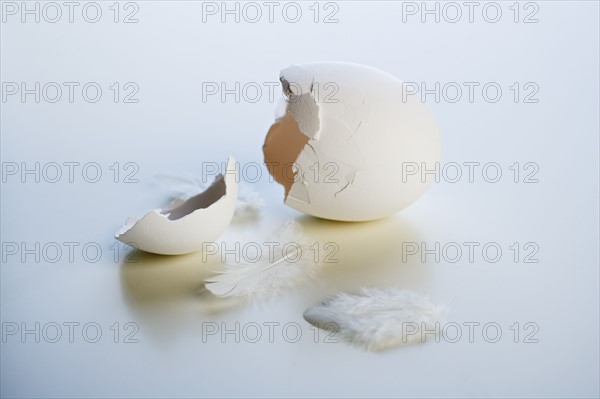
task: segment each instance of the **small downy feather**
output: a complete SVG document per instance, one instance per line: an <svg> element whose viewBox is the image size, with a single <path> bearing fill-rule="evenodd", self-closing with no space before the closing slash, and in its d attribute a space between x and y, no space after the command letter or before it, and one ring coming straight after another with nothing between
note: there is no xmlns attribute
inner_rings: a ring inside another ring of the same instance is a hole
<svg viewBox="0 0 600 399"><path fill-rule="evenodd" d="M307 309L304 314L304 318L316 327L334 331L334 337L369 350L378 351L397 346L421 342L425 342L425 338L432 338L431 330L441 329L440 323L445 320L447 311L445 307L432 304L427 297L416 293L395 288L382 289L378 288L362 288L358 294L351 294L341 293L336 296L325 301L321 304ZM425 328L429 333L425 335Z"/></svg>
<svg viewBox="0 0 600 399"><path fill-rule="evenodd" d="M256 263L242 264L225 264L223 270L205 281L205 287L216 296L224 297L239 296L255 297L264 299L275 296L284 290L312 277L320 266L320 262L316 262L313 254L309 248L312 243L303 233L302 228L295 220L290 220L268 241L278 243L274 251L275 255L274 259L269 259L269 251L264 250L262 256Z"/></svg>
<svg viewBox="0 0 600 399"><path fill-rule="evenodd" d="M238 197L234 218L234 222L241 223L257 219L264 205L264 201L260 194L252 189L248 184L239 184Z"/></svg>

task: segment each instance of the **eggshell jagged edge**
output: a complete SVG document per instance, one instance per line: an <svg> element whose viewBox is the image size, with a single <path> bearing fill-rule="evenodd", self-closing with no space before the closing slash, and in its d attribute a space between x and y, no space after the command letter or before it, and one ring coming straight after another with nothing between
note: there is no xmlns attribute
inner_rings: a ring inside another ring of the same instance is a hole
<svg viewBox="0 0 600 399"><path fill-rule="evenodd" d="M221 236L232 220L236 206L238 188L237 183L237 163L233 157L228 157L225 175L218 175L208 189L185 201L176 201L166 210L158 209L149 212L139 220L130 217L124 226L116 232L115 239L139 249L156 254L169 255L187 254L201 250L206 243L211 243ZM198 207L187 213L174 219L169 218L173 211L190 204L196 199L209 191L217 184L225 184L225 193L216 200L205 207Z"/></svg>
<svg viewBox="0 0 600 399"><path fill-rule="evenodd" d="M347 189L352 187L355 181L356 174L364 168L364 161L353 138L361 124L357 114L351 124L357 126L351 128L341 119L349 117L330 105L323 101L323 95L315 96L314 84L317 76L330 76L329 65L323 64L308 64L306 65L292 65L280 71L280 78L286 98L293 96L302 96L305 101L289 101L284 112L289 112L297 122L300 132L309 138L308 142L297 156L293 168L294 173L302 170L306 171L317 165L321 168L328 163L334 163L337 168L336 173L340 178L336 184L319 185L314 183L308 175L299 175L299 179L293 183L284 201L287 205L303 212L322 217L327 215L326 205L322 206L322 212L317 212L311 204L312 199L338 209L339 205L335 199ZM334 123L340 126L334 134L330 131L328 137L321 137L323 123ZM340 101L346 107L357 107L361 104L356 99L344 97ZM346 217L336 217L335 220L357 221L362 220L347 215ZM336 73L340 79L350 79L337 69ZM335 68L347 63L331 63ZM327 170L323 170L323 175L327 175ZM314 197L321 197L320 201ZM319 186L315 191L314 186ZM320 160L325 158L327 162Z"/></svg>

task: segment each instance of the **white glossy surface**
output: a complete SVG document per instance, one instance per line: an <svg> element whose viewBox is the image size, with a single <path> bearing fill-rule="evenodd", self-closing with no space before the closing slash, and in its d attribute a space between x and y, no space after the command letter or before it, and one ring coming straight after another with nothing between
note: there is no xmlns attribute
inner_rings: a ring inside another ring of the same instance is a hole
<svg viewBox="0 0 600 399"><path fill-rule="evenodd" d="M4 163L98 162L104 175L98 183L86 183L79 174L70 184L64 168L62 181L53 184L10 177L1 189L1 239L3 243L79 243L71 262L66 251L55 264L28 254L24 263L18 255L6 256L1 267L1 317L4 329L11 324L98 323L104 333L98 343L86 343L78 329L71 344L65 326L59 343L12 335L1 344L1 393L3 397L380 396L432 397L493 396L598 396L598 302L598 108L598 2L538 2L537 24L512 23L510 3L502 3L503 19L495 24L486 23L477 12L475 23L421 23L416 15L402 23L402 3L339 2L338 24L314 24L308 3L302 3L307 17L299 22L220 23L215 17L202 24L202 2L139 2L138 24L113 24L110 3L102 3L103 19L98 23L23 23L12 17L1 25L1 81L6 82L99 82L104 98L93 105L80 99L55 103L11 100L1 104L1 156ZM394 218L367 224L333 223L305 217L282 204L282 189L265 176L252 187L264 195L266 207L257 224L242 224L226 231L223 242L258 240L290 218L300 218L308 233L321 242L337 242L339 263L326 265L317 280L264 305L216 299L201 291L203 278L219 260L197 254L175 257L140 255L137 263L125 263L122 250L114 260L113 235L128 214L140 214L167 202L167 192L155 174L185 175L200 170L202 161L222 162L230 153L243 163L262 162L261 146L276 107L265 95L256 103L211 97L202 102L202 82L228 82L277 82L279 70L290 64L334 59L368 64L413 82L499 82L504 96L496 103L483 102L480 91L473 102L428 101L440 128L444 162L498 162L504 177L495 185L481 179L434 183L422 198ZM303 311L326 296L371 285L393 285L427 294L437 302L448 304L450 321L500 324L504 334L497 344L486 343L479 332L473 343L432 342L379 354L366 352L341 343L312 342L314 332L302 318ZM478 250L472 264L465 253L458 263L415 256L402 260L402 242L433 243L498 242L504 254L498 263L485 262ZM271 344L266 326L258 344L231 335L202 337L202 331L216 324L232 329L237 324L280 322ZM138 83L138 104L113 103L111 84ZM537 343L513 343L512 323L538 323ZM539 263L513 262L512 243L537 243ZM514 183L510 166L519 161L523 180L525 162L537 163L539 184ZM538 84L537 103L513 102L512 84ZM294 322L301 326L302 337L298 343L285 342L280 327ZM86 262L80 250L88 242L98 243L103 254L97 263ZM138 164L137 184L123 184L126 161ZM123 343L126 322L138 324L137 343ZM120 162L120 183L113 183L112 163ZM109 326L120 322L119 344Z"/></svg>

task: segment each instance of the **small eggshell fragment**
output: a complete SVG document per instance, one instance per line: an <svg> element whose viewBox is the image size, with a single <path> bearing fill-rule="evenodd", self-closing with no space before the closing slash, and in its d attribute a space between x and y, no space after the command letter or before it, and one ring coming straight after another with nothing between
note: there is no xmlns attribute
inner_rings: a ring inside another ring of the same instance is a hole
<svg viewBox="0 0 600 399"><path fill-rule="evenodd" d="M436 124L427 106L405 90L403 82L388 73L363 65L344 63L314 63L287 67L280 73L280 80L288 102L285 115L277 119L267 134L263 148L266 163L275 180L285 187L285 203L300 211L321 218L344 221L366 221L390 216L411 204L424 192L433 179L431 172L422 179L421 169L434 170L440 159L441 145Z"/></svg>
<svg viewBox="0 0 600 399"><path fill-rule="evenodd" d="M195 252L202 249L205 243L214 242L225 230L231 221L235 210L237 197L237 165L234 157L229 157L227 164L225 174L217 176L212 184L204 191L184 201L178 200L174 201L169 208L164 210L158 209L150 212L138 220L129 217L126 225L121 228L115 235L116 239L134 247L152 253L167 255L177 255Z"/></svg>

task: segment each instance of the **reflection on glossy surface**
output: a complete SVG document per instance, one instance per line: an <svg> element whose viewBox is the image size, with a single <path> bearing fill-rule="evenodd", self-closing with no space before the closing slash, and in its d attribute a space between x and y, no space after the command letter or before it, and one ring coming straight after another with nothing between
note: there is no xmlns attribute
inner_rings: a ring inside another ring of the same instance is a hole
<svg viewBox="0 0 600 399"><path fill-rule="evenodd" d="M172 300L188 298L196 296L202 287L202 280L204 272L204 268L197 267L201 264L201 257L199 253L177 256L169 256L157 255L141 251L133 251L127 256L122 265L122 270L123 289L133 301L143 304L152 304L158 302L166 302Z"/></svg>
<svg viewBox="0 0 600 399"><path fill-rule="evenodd" d="M299 221L305 229L306 234L319 242L324 255L330 254L329 262L324 257L325 263L321 277L330 287L330 295L342 291L356 291L359 287L372 285L383 286L399 286L403 288L418 291L426 288L431 277L431 269L428 265L409 259L408 263L402 263L402 242L421 242L422 238L414 227L399 216L371 222L355 223L338 222L302 216ZM333 253L336 248L340 248L337 253Z"/></svg>
<svg viewBox="0 0 600 399"><path fill-rule="evenodd" d="M326 297L342 292L356 292L360 287L377 286L394 286L417 291L426 291L432 276L430 267L419 262L401 263L402 242L422 242L417 230L399 216L372 222L356 223L337 222L304 216L297 219L307 237L318 243L318 255L324 264L312 279L271 300L280 303L284 298L295 303L291 312L310 306ZM127 304L146 324L146 328L160 335L177 332L182 326L223 317L242 317L255 302L244 298L217 298L204 288L203 281L222 265L220 256L203 256L201 252L179 256L164 256L135 251L126 258L121 267L122 290ZM227 248L233 248L237 239L243 245L248 241L237 235L235 241L230 237L227 241ZM267 241L268 233L262 238L255 232L252 240L258 242ZM307 257L316 255L313 250Z"/></svg>
<svg viewBox="0 0 600 399"><path fill-rule="evenodd" d="M221 313L238 304L239 300L224 300L215 297L205 290L203 283L204 279L215 269L218 263L218 258L206 258L207 262L203 262L203 258L200 252L187 255L175 256L167 256L157 255L140 251L133 251L121 265L121 285L125 300L131 309L142 322L149 333L154 333L159 339L177 332L179 326L200 321L196 316L204 314L208 316L216 312Z"/></svg>

